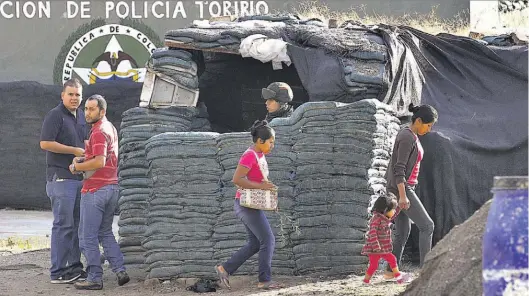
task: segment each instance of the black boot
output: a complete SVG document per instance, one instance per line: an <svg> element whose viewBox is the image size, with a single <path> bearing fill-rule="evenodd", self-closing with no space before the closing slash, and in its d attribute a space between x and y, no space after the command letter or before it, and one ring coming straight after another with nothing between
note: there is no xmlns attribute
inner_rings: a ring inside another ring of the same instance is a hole
<svg viewBox="0 0 529 296"><path fill-rule="evenodd" d="M124 271L121 271L116 274L117 275L118 283L119 286L123 286L124 285L130 281L130 278L128 274Z"/></svg>

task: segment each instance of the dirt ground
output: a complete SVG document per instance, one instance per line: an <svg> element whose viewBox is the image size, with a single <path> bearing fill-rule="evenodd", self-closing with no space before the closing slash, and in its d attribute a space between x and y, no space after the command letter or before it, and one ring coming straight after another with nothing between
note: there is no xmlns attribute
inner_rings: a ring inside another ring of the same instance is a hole
<svg viewBox="0 0 529 296"><path fill-rule="evenodd" d="M6 252L0 252L0 278L3 282L0 286L0 296L16 295L25 296L42 295L51 296L74 295L121 296L176 295L181 296L197 294L184 289L193 283L191 279L182 279L160 283L156 281L145 281L145 275L142 270L128 269L132 281L122 287L118 286L115 276L105 264L104 289L100 291L78 291L71 285L53 284L49 283L49 249L17 254L13 254ZM353 275L337 279L312 279L308 277L275 277L276 281L287 287L280 290L261 292L256 287L256 278L247 276L229 278L232 285L232 290L218 289L215 294L236 296L251 295L270 296L275 295L279 296L296 295L306 296L311 295L379 295L383 296L396 295L405 290L406 285L399 285L393 282L383 282L380 273L373 278L373 284L369 286L362 285L362 276ZM418 275L414 271L414 278Z"/></svg>

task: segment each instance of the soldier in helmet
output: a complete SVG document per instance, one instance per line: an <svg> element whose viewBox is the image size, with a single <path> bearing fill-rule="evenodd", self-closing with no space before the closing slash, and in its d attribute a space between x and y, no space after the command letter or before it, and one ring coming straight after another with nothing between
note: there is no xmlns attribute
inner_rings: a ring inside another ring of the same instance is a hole
<svg viewBox="0 0 529 296"><path fill-rule="evenodd" d="M293 93L291 87L287 84L283 82L273 82L266 88L262 88L262 96L266 103L266 107L268 112L265 118L265 120L269 122L274 118L287 117L291 116L293 112L294 108L289 104L293 98Z"/></svg>

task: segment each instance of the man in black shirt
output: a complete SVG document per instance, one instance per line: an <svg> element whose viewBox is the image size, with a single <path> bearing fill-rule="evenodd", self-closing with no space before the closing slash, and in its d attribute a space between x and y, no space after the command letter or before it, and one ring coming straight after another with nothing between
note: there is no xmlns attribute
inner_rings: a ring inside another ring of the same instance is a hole
<svg viewBox="0 0 529 296"><path fill-rule="evenodd" d="M46 151L47 168L46 173L46 192L50 199L54 217L51 240L51 266L50 271L51 283L72 283L82 278L86 278L80 258L81 253L79 247L78 230L80 214L80 193L82 186L82 175L75 175L70 172L69 167L74 157L84 155L85 142L88 138L89 129L86 124L84 112L80 106L82 99L82 85L78 79L71 79L64 83L61 95L62 101L58 106L49 111L44 120L41 132L40 147Z"/></svg>

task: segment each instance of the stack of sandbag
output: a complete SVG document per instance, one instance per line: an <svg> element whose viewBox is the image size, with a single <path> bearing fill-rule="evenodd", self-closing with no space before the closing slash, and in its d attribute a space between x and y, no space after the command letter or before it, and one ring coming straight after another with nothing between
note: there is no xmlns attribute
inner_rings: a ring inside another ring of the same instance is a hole
<svg viewBox="0 0 529 296"><path fill-rule="evenodd" d="M367 26L349 28L349 27L330 29L317 26L302 25L296 26L288 26L284 28L284 32L287 36L289 41L300 46L325 49L328 52L341 57L362 59L365 60L376 60L382 62L387 61L387 50L381 38L369 32Z"/></svg>
<svg viewBox="0 0 529 296"><path fill-rule="evenodd" d="M374 100L364 100L350 104L344 104L331 102L307 103L298 108L290 119L293 123L290 136L294 139L293 152L297 153L296 164L295 210L294 215L300 233L291 236L297 274L309 274L331 275L354 272L365 268L366 258L360 254L369 217L368 210L377 193L385 187L384 175L388 164L394 137L398 131L398 121L392 114L388 106Z"/></svg>
<svg viewBox="0 0 529 296"><path fill-rule="evenodd" d="M270 174L269 178L278 188L278 204L279 210L277 212L266 212L268 219L270 223L276 239L276 248L272 263L273 269L275 273L288 275L294 273L294 255L292 250L293 244L291 237L298 232L298 226L294 216L294 195L296 169L296 155L292 149L293 142L291 138L291 121L286 118L278 118L271 121L270 124L276 133L274 149L266 157Z"/></svg>
<svg viewBox="0 0 529 296"><path fill-rule="evenodd" d="M146 143L146 155L150 165L150 174L152 181L152 193L149 200L149 209L147 217L146 239L142 242L146 250L145 261L150 278L199 277L207 277L212 276L216 262L213 258L214 244L211 238L219 209L218 197L219 191L219 177L221 173L221 169L216 157L216 133L208 133L182 132L180 133L165 133L150 138Z"/></svg>
<svg viewBox="0 0 529 296"><path fill-rule="evenodd" d="M303 48L320 49L337 59L342 72L342 81L334 83L343 85L346 99L332 96L334 101L353 102L364 99L378 98L385 94L389 83L385 77L385 67L388 60L387 48L381 37L371 32L367 26L349 22L339 28L332 29L306 25L288 26L284 30L290 44ZM336 70L321 69L327 77L331 77ZM327 62L328 67L336 68L331 66L334 61ZM293 56L294 64L297 56Z"/></svg>
<svg viewBox="0 0 529 296"><path fill-rule="evenodd" d="M197 71L198 73L198 68L197 64L193 59L192 53L184 50L168 48L160 48L155 49L147 63L147 70L159 74L163 74L166 78L170 78L175 84L180 85L191 90L197 91L199 86Z"/></svg>
<svg viewBox="0 0 529 296"><path fill-rule="evenodd" d="M279 213L267 212L276 240L276 249L272 264L275 274L312 274L326 276L355 272L364 269L368 259L360 254L369 217L368 212L378 193L384 191L385 183L384 178L395 136L399 128L399 122L387 105L373 99L349 104L330 102L307 103L298 108L291 117L274 119L270 124L276 132L276 147L267 157L271 179L279 188ZM250 133L235 133L225 134L188 132L190 133L166 133L149 138L145 147L153 187L148 202L147 224L143 246L147 250L145 262L151 278L192 277L214 277L212 266L226 260L241 247L246 244L247 236L244 225L235 215L233 207L236 190L232 178L240 157L252 144ZM255 256L238 269L238 274L256 273L258 269Z"/></svg>
<svg viewBox="0 0 529 296"><path fill-rule="evenodd" d="M243 131L242 133L228 133L219 135L217 139L217 154L219 162L222 168L222 174L220 179L221 193L218 198L220 206L220 210L214 230L212 238L214 245L214 258L219 263L223 262L230 258L233 253L246 244L247 236L245 228L242 222L235 216L234 209L234 200L236 193L236 187L232 181L235 170L242 155L253 144L251 134ZM255 258L252 258L238 270L238 274L244 274L256 271Z"/></svg>
<svg viewBox="0 0 529 296"><path fill-rule="evenodd" d="M344 76L345 84L349 87L348 92L352 94L354 98L358 100L376 98L385 93L388 87L388 79L385 79L385 69L388 59L387 48L383 40L380 36L366 30L366 27L362 25L352 25L348 24L343 27L348 37L356 43L361 44L361 46L356 48L351 48L350 52L338 58L344 71Z"/></svg>
<svg viewBox="0 0 529 296"><path fill-rule="evenodd" d="M125 111L122 115L119 142L119 175L120 197L119 202L120 218L118 223L119 227L119 244L124 255L126 264L144 264L144 251L142 244L147 222L147 201L150 195L152 182L148 175L148 164L145 157L145 141L155 135L166 132L189 131L191 126L192 119L196 117L198 112L195 108L183 108L151 109L136 107Z"/></svg>
<svg viewBox="0 0 529 296"><path fill-rule="evenodd" d="M267 37L277 39L281 37L279 28L287 26L282 22L272 22L260 20L250 20L238 22L233 22L215 21L211 22L207 20L195 20L190 27L168 31L165 35L166 44L181 44L189 47L201 49L217 49L238 52L240 46L241 40L249 36L257 34L261 34Z"/></svg>
<svg viewBox="0 0 529 296"><path fill-rule="evenodd" d="M352 58L339 58L344 71L344 77L345 83L348 87L347 91L356 99L358 100L374 98L378 98L380 94L384 92L387 87L384 79L385 67L385 63L377 60L368 60Z"/></svg>
<svg viewBox="0 0 529 296"><path fill-rule="evenodd" d="M327 27L319 18L302 19L297 15L286 13L279 13L277 14L271 14L265 15L261 14L244 16L237 18L237 21L242 22L252 20L256 20L274 22L282 22L288 25L313 25L323 27Z"/></svg>

